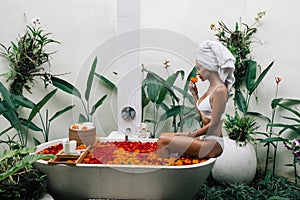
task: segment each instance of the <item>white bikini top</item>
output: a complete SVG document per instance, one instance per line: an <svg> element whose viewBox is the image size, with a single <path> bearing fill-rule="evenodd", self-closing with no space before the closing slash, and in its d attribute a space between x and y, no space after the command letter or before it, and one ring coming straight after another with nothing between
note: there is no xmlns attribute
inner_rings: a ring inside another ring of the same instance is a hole
<svg viewBox="0 0 300 200"><path fill-rule="evenodd" d="M199 104L198 102L198 109L201 113L204 116L208 119L211 119L212 115L212 108L210 102L210 95L214 92L216 88L220 86L221 85L219 85L215 87L208 96L203 99ZM224 119L224 112L221 117L221 119Z"/></svg>
<svg viewBox="0 0 300 200"><path fill-rule="evenodd" d="M209 119L211 119L212 112L212 108L211 107L209 97L210 99L210 95L209 95L203 99L198 105L198 109L201 113L204 116Z"/></svg>

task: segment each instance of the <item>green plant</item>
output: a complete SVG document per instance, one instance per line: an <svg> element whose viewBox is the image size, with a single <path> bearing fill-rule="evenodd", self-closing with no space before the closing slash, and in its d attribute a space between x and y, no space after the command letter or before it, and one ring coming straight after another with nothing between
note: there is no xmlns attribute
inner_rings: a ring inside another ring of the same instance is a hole
<svg viewBox="0 0 300 200"><path fill-rule="evenodd" d="M266 132L257 132L257 134L265 136L267 138L261 139L262 138L256 139L261 143L268 147L267 148L265 166L265 173L267 173L269 163L270 159L273 159L272 173L275 174L276 166L277 151L279 142L289 143L289 139L281 136L285 131L290 130L294 132L299 135L300 126L299 124L300 120L296 118L286 116L282 116L282 118L296 122L295 124L283 123L277 123L274 121L276 114L277 109L280 108L291 113L295 115L299 118L300 114L293 106L299 104L300 104L300 100L294 99L290 99L278 98L279 83L283 80L279 77L275 77L276 89L275 96L271 103L272 114L270 118L260 113L254 112L248 113L255 117L258 117L267 121ZM273 147L273 155L274 156L270 157L271 147ZM281 128L281 130L277 131L272 128ZM295 174L295 178L297 179L297 174ZM293 163L296 161L294 159Z"/></svg>
<svg viewBox="0 0 300 200"><path fill-rule="evenodd" d="M51 117L49 117L49 112L47 108L45 111L45 118L42 117L41 113L41 109L53 96L56 93L57 89L55 89L47 94L44 98L35 105L31 111L27 120L29 122L31 122L36 115L38 114L42 127L41 131L43 136L43 142L48 142L49 138L50 130L50 126L52 121L66 112L72 109L76 105L71 105L64 108L58 111ZM35 139L35 144L37 145L41 143L37 140L37 139L33 138Z"/></svg>
<svg viewBox="0 0 300 200"><path fill-rule="evenodd" d="M300 139L297 140L295 139L290 142L287 142L290 144L288 144L284 142L285 145L287 149L292 151L294 158L292 164L287 164L287 166L292 166L294 169L294 173L295 181L296 185L298 183L297 180L300 179L300 177L297 173L297 164L300 164Z"/></svg>
<svg viewBox="0 0 300 200"><path fill-rule="evenodd" d="M279 107L290 113L294 115L296 117L288 116L280 116L283 118L289 121L290 121L290 123L286 122L287 123L276 123L272 121L267 126L271 128L270 129L274 127L281 128L276 134L272 131L268 138L261 141L261 142L265 142L269 144L272 144L275 150L274 151L274 157L273 155L274 160L273 163L275 163L277 150L278 142L282 142L287 146L285 147L292 148L289 150L292 150L294 156L292 164L288 164L288 166L290 166L294 167L294 174L296 183L299 176L296 169L297 163L299 159L299 144L298 144L296 139L299 138L300 134L300 112L292 106L300 104L300 100L296 99L291 99L275 98L272 102L272 108L275 109L277 108L275 107ZM286 131L290 131L297 135L295 137L291 139L287 138L283 138L281 135ZM273 164L273 174L275 171L275 164Z"/></svg>
<svg viewBox="0 0 300 200"><path fill-rule="evenodd" d="M27 25L25 34L24 34L17 39L16 43L11 42L11 46L7 47L0 43L0 45L4 50L4 52L0 52L0 55L5 57L9 62L10 68L10 72L5 74L8 76L8 81L13 81L10 85L10 91L15 94L19 95L23 94L23 90L24 88L31 93L31 87L28 83L33 84L34 78L38 76L39 77L43 78L45 82L45 87L47 84L48 74L45 70L44 64L49 63L50 68L50 55L54 53L46 52L46 46L52 43L59 43L59 42L50 38L51 33L45 33L43 29L37 25L40 23L34 23L34 25Z"/></svg>
<svg viewBox="0 0 300 200"><path fill-rule="evenodd" d="M40 101L36 104L27 98L22 95L16 95L9 92L0 81L0 92L3 99L0 99L0 113L4 118L8 120L11 126L0 132L0 136L1 136L10 130L15 129L17 133L19 143L14 140L15 136L11 139L8 135L8 140L6 144L9 146L14 145L27 146L28 134L29 129L33 131L41 132L43 136L44 142L48 141L50 130L50 123L55 119L64 113L72 109L74 105L69 106L57 112L49 119L48 113L48 109L46 109L45 121L41 115L41 110L44 106L53 96L57 90L54 90L50 92ZM27 119L20 116L19 112L20 108L22 108L30 110L30 113ZM38 114L43 128L41 128L34 123L32 121L37 114ZM40 143L36 139L36 144ZM6 143L3 140L2 143Z"/></svg>
<svg viewBox="0 0 300 200"><path fill-rule="evenodd" d="M233 115L233 117L228 114L226 114L226 118L224 121L224 128L226 131L230 139L231 139L242 142L251 141L255 140L254 139L251 135L254 135L255 131L259 128L256 122L254 117L246 116L238 116L240 115L236 112L234 117Z"/></svg>
<svg viewBox="0 0 300 200"><path fill-rule="evenodd" d="M37 199L46 192L46 175L33 168L32 164L37 160L55 158L55 155L37 154L32 154L36 149L36 147L25 147L20 149L12 150L3 150L0 154L0 195L1 199L21 199L19 198L28 199ZM38 187L34 188L30 191L25 191L29 188L24 188L23 185L27 183L28 184L37 184Z"/></svg>
<svg viewBox="0 0 300 200"><path fill-rule="evenodd" d="M31 101L25 97L21 95L16 95L9 92L0 81L0 90L2 97L2 99L0 99L0 113L4 118L8 120L11 126L3 130L0 134L0 136L1 136L7 132L12 129L15 129L17 132L16 136L18 136L18 142L20 143L13 143L9 137L10 142L7 144L14 144L18 145L25 146L27 145L28 131L28 129L31 129L35 131L40 131L40 130L35 124L28 120L23 118L19 116L19 109L21 105L23 108L32 109L34 108L35 104ZM15 137L14 135L13 140ZM25 130L22 129L24 128Z"/></svg>
<svg viewBox="0 0 300 200"><path fill-rule="evenodd" d="M90 105L90 94L95 73L95 71L97 64L97 57L95 57L92 64L87 81L84 99L83 99L81 94L79 90L74 86L70 83L64 80L57 77L53 76L50 77L52 84L56 87L67 93L72 95L80 99L81 102L85 112L85 114L80 113L79 118L79 122L83 122L92 121L93 114L95 113L97 109L103 102L107 96L108 95L103 95L91 108Z"/></svg>
<svg viewBox="0 0 300 200"><path fill-rule="evenodd" d="M268 169L269 159L270 149L270 145L273 145L275 149L274 152L273 172L274 174L275 172L275 168L277 148L278 141L282 141L282 138L277 137L276 139L272 138L274 133L273 130L273 125L269 126L274 123L274 121L276 113L276 108L279 101L277 99L279 84L281 80L281 78L279 77L275 77L276 85L277 83L276 88L275 97L271 103L272 111L271 119L259 113L253 113L251 114L257 117L260 117L267 120L268 124L266 128L266 133L257 132L260 134L267 136L268 138L263 140L259 139L258 139L261 143L265 143L265 144L267 147L266 157L265 168L265 173L266 173Z"/></svg>
<svg viewBox="0 0 300 200"><path fill-rule="evenodd" d="M244 123L249 120L249 115L258 115L253 112L249 112L249 106L251 98L260 84L274 64L274 61L269 64L257 77L257 69L261 69L261 67L251 56L251 45L254 41L253 40L253 36L257 30L257 26L260 20L265 14L265 12L259 12L256 17L254 24L250 26L244 23L236 23L235 30L231 30L226 26L224 22L219 22L219 29L214 26L210 28L219 32L216 35L219 41L221 41L232 53L236 57L235 70L234 74L236 79L234 86L233 87L235 90L233 100L236 107L236 112L235 117L228 118L224 120L224 123L231 124L226 120L231 120L238 117L239 121L235 121L235 124L239 122ZM235 132L236 135L231 137L244 141L248 138L254 139L250 136L246 136L247 132L252 132L252 130L246 130L246 126L240 136ZM243 115L241 117L236 114L238 109ZM255 121L252 117L251 121ZM241 118L245 117L245 119Z"/></svg>
<svg viewBox="0 0 300 200"><path fill-rule="evenodd" d="M292 182L287 179L288 178L277 176L273 176L271 172L266 174L262 173L258 173L250 185L240 184L221 184L215 181L209 177L205 183L201 187L198 193L194 196L193 200L203 199L207 200L224 199L232 199L247 200L252 199L259 200L263 200L270 199L277 200L300 199L300 190L299 186Z"/></svg>
<svg viewBox="0 0 300 200"><path fill-rule="evenodd" d="M246 76L245 81L246 87L245 94L240 90L236 90L234 100L235 104L241 112L245 115L249 112L249 106L251 97L257 88L269 71L273 65L274 62L271 62L267 68L265 68L259 76L260 77L256 77L256 69L257 69L255 61L249 61L249 67L248 67Z"/></svg>
<svg viewBox="0 0 300 200"><path fill-rule="evenodd" d="M160 76L156 73L149 70L143 67L142 72L147 73L142 83L142 105L144 116L143 121L153 124L153 138L156 134L157 130L160 123L168 119L168 118L172 118L172 126L174 132L183 131L184 125L191 126L193 121L199 118L197 113L193 106L189 106L186 105L186 99L192 105L193 105L193 98L188 92L188 85L190 81L190 78L196 76L196 70L194 67L189 74L186 80L184 80L184 71L180 70L170 75L165 79ZM185 84L183 90L175 85L175 82L179 75L180 75ZM153 113L145 118L145 110L148 105L152 109ZM168 65L166 64L165 68L168 73ZM182 95L181 100L178 94Z"/></svg>
<svg viewBox="0 0 300 200"><path fill-rule="evenodd" d="M236 22L234 30L230 30L227 26L222 20L218 22L219 26L218 28L215 24L211 24L210 29L217 32L215 35L218 39L221 42L230 50L236 59L236 69L234 73L236 79L233 87L238 91L243 85L244 80L246 76L246 72L248 67L248 61L252 59L250 58L251 48L251 44L254 42L253 39L257 39L252 36L257 32L257 27L261 18L267 13L264 11L258 13L255 19L255 21L250 27L248 24L240 22Z"/></svg>
<svg viewBox="0 0 300 200"><path fill-rule="evenodd" d="M184 83L185 83L183 90L174 84L180 74L183 81L185 72L180 70L170 75L168 71L169 64L168 66L169 61L165 61L168 62L164 66L169 76L165 79L156 73L146 69L144 65L142 65L143 78L146 72L146 75L142 83L142 112L143 122L147 122L153 124L152 137L155 137L158 127L160 122L167 120L169 118L173 118L172 123L173 131L183 131L185 125L188 127L190 127L195 119L200 123L200 119L193 106L187 106L186 104L189 103L193 105L193 98L188 92L188 85L191 77L196 77L196 69L194 68L192 69ZM96 76L108 86L112 89L117 91L117 86L112 82L108 79L102 75L95 73ZM152 107L149 109L153 111L146 116L145 114L147 107ZM180 100L179 94L182 96Z"/></svg>
<svg viewBox="0 0 300 200"><path fill-rule="evenodd" d="M213 24L211 25L211 29L218 32L215 35L218 39L221 42L229 49L236 59L234 75L236 80L233 86L235 90L234 95L234 100L235 104L240 111L245 114L248 112L249 102L251 96L255 90L272 66L273 62L262 72L258 78L256 78L257 73L257 69L262 67L251 57L251 45L254 41L255 38L254 35L257 31L257 27L261 18L266 14L264 10L263 12L259 12L255 18L255 22L250 27L248 24L240 22L241 23L236 22L235 29L231 30L227 27L225 23L221 21L219 23L219 27L217 27ZM243 89L246 88L246 90Z"/></svg>

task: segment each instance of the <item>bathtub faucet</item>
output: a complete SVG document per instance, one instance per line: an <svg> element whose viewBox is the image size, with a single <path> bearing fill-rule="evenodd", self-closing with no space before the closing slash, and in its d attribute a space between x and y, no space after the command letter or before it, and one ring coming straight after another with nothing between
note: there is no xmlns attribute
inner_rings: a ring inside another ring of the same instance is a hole
<svg viewBox="0 0 300 200"><path fill-rule="evenodd" d="M125 135L125 141L128 142L128 137L131 132L131 128L126 128Z"/></svg>

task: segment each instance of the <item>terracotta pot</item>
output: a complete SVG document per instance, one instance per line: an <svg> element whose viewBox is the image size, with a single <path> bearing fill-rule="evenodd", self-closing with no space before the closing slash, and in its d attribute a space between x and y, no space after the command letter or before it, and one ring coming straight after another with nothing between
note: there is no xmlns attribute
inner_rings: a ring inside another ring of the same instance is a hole
<svg viewBox="0 0 300 200"><path fill-rule="evenodd" d="M230 137L224 137L224 144L225 146L222 155L218 157L212 170L212 175L215 180L222 183L241 183L250 184L254 178L256 174L257 166L257 159L255 150L252 144L248 142L246 144L243 142L238 142L229 138Z"/></svg>

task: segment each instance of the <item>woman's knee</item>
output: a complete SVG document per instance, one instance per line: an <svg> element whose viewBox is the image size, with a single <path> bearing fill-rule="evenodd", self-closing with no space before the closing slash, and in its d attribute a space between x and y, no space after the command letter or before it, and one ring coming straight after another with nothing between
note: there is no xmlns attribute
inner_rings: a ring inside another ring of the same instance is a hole
<svg viewBox="0 0 300 200"><path fill-rule="evenodd" d="M174 134L170 133L163 133L158 137L157 141L158 145L167 145L171 140L174 136Z"/></svg>

